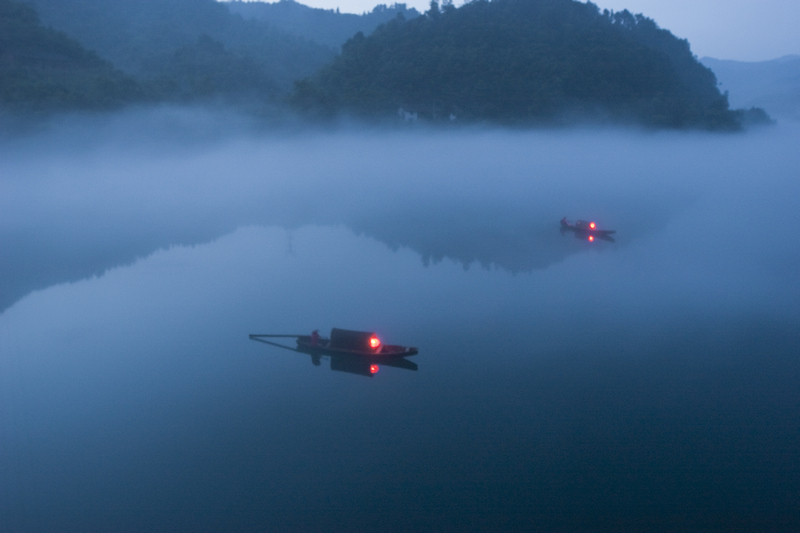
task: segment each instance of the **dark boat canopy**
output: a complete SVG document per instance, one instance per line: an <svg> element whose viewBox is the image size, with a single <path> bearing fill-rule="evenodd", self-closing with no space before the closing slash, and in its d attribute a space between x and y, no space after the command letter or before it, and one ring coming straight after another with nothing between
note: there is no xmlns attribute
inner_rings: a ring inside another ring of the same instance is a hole
<svg viewBox="0 0 800 533"><path fill-rule="evenodd" d="M364 332L333 328L331 332L329 348L350 350L364 352L374 352L378 347L373 339L377 339L377 335L372 332Z"/></svg>

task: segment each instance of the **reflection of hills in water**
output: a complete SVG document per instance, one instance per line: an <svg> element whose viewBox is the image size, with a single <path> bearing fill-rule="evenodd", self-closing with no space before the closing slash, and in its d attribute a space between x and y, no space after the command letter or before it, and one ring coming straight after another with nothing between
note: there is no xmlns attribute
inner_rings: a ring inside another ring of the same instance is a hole
<svg viewBox="0 0 800 533"><path fill-rule="evenodd" d="M485 224L480 220L440 221L422 217L384 222L379 224L366 224L362 227L356 226L356 231L383 242L393 249L406 247L420 254L425 265L439 262L447 258L463 264L465 269L475 262L485 268L495 266L514 273L545 268L564 259L581 248L572 239L566 240L560 235L556 224L519 225L506 226L489 219Z"/></svg>
<svg viewBox="0 0 800 533"><path fill-rule="evenodd" d="M161 234L113 234L81 233L69 236L57 233L33 236L0 236L0 247L4 252L0 257L0 312L32 292L62 283L76 281L98 275L109 269L129 264L158 250L175 245L193 245L208 242L234 229L214 230L208 228L194 231L177 231ZM355 231L385 243L389 248L407 247L420 254L425 265L448 257L467 266L475 262L485 266L493 265L514 272L543 268L579 250L575 243L560 236L555 225L539 227L505 227L497 225L476 228L462 224L447 224L442 221L413 219L409 220L394 219L381 224L367 223L355 227Z"/></svg>
<svg viewBox="0 0 800 533"><path fill-rule="evenodd" d="M449 259L459 262L466 268L475 263L485 268L496 267L512 273L527 272L546 268L562 261L571 255L595 249L624 246L633 239L647 236L661 228L675 214L677 204L648 205L651 209L646 214L642 209L629 206L623 207L613 217L613 223L607 222L608 229L624 228L616 243L597 242L589 243L570 234L560 232L559 219L569 213L561 213L554 210L544 216L520 210L494 211L464 209L461 213L428 212L409 213L404 216L390 217L351 224L354 230L385 243L393 249L406 247L420 254L425 265Z"/></svg>
<svg viewBox="0 0 800 533"><path fill-rule="evenodd" d="M587 243L559 231L558 219L565 214L554 211L544 216L535 216L518 209L505 211L469 208L443 208L435 212L423 209L390 216L370 215L347 223L337 219L344 214L325 213L315 223L319 225L344 225L353 231L384 243L394 251L403 246L419 254L424 265L450 259L462 264L466 268L476 263L486 268L494 266L512 273L525 272L546 268L574 254L611 246L622 247L633 238L644 237L663 226L676 210L664 205L646 214L627 209L623 216L614 216L614 224L624 228L617 243ZM4 310L31 292L61 283L72 282L98 275L111 268L129 264L158 250L178 245L193 245L206 243L233 231L241 225L280 226L288 230L308 224L278 222L268 215L257 221L245 219L241 224L216 222L194 227L187 223L169 228L140 226L105 228L60 228L31 235L0 234L0 247L4 252L0 258L0 310Z"/></svg>
<svg viewBox="0 0 800 533"><path fill-rule="evenodd" d="M65 231L61 229L35 235L12 235L0 234L0 248L3 252L0 256L0 313L29 293L62 283L73 282L99 275L112 268L129 264L160 249L179 244L201 244L220 236L225 232L203 231L188 232L183 231L160 234L155 231L143 234L128 234L116 233L102 234Z"/></svg>
<svg viewBox="0 0 800 533"><path fill-rule="evenodd" d="M0 182L0 309L5 309L32 291L93 276L171 246L203 244L245 226L267 226L291 229L309 225L342 226L396 248L403 247L417 252L424 264L448 258L465 265L493 266L510 272L529 272L556 264L572 254L624 248L631 240L647 238L706 192L703 179L717 172L720 161L738 149L732 137L647 136L634 132L436 132L364 134L348 132L293 138L249 137L211 143L179 141L182 132L224 122L218 115L200 115L153 145L138 138L174 115L156 113L137 122L124 114L115 122L69 124L0 152L4 172ZM617 243L586 243L558 231L560 218L593 219L603 228L616 230ZM83 126L111 137L107 145L91 136L82 149ZM132 131L116 139L114 131Z"/></svg>

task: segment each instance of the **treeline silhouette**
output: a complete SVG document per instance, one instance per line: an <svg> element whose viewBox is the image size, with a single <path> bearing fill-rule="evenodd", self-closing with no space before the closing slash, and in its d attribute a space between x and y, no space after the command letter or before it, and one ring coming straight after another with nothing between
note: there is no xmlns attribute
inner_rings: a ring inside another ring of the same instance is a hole
<svg viewBox="0 0 800 533"><path fill-rule="evenodd" d="M420 14L401 5L389 7L382 5L361 16L310 8L289 0L273 4L239 5L213 0L129 0L114 2L103 0L0 0L0 14L4 30L0 38L3 73L0 103L3 107L49 110L117 106L127 102L196 102L219 101L247 105L248 110L258 110L258 105L282 106L295 81L314 73L334 59L341 45L358 30L370 31L399 12L415 16ZM61 57L58 69L51 68L56 56Z"/></svg>
<svg viewBox="0 0 800 533"><path fill-rule="evenodd" d="M342 54L316 75L296 83L291 102L301 110L325 116L346 113L374 117L401 115L435 120L489 121L510 124L521 124L591 119L619 122L636 122L660 127L728 129L739 128L740 116L729 109L726 95L720 94L714 74L691 54L689 43L658 27L652 19L627 12L600 11L596 5L569 0L475 0L458 8L447 2L441 7L434 1L426 15L410 20L396 19L378 28L370 37L358 34L343 46Z"/></svg>
<svg viewBox="0 0 800 533"><path fill-rule="evenodd" d="M458 8L448 1L441 6L434 2L424 16L402 4L382 5L361 16L309 8L290 0L269 4L224 3L213 0L28 0L0 0L0 110L44 111L111 108L134 102L224 102L252 111L290 107L318 118L347 114L374 119L482 122L522 125L591 120L680 128L736 129L745 121L769 121L763 110L730 111L726 95L719 92L714 74L695 59L686 40L680 40L645 16L599 10L595 4L566 0L474 0ZM335 46L356 28L364 28L343 44L339 56Z"/></svg>

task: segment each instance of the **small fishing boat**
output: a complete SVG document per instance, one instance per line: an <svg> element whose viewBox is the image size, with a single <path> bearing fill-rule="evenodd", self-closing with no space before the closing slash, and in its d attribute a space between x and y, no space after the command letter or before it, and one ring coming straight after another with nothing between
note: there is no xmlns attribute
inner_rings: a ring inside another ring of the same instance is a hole
<svg viewBox="0 0 800 533"><path fill-rule="evenodd" d="M595 222L581 220L571 223L564 217L560 222L560 229L562 234L568 231L574 232L576 238L594 242L596 238L611 242L615 242L614 238L610 236L617 232L614 230L603 230L598 228Z"/></svg>
<svg viewBox="0 0 800 533"><path fill-rule="evenodd" d="M372 377L380 370L380 366L392 367L414 371L418 370L417 364L404 358L408 356L416 355L419 350L414 347L405 347L397 345L384 345L375 333L346 330L333 328L330 338L322 338L316 330L310 335L263 334L249 334L250 339L294 352L310 355L313 366L319 366L323 358L329 358L331 370ZM275 338L296 338L297 348L272 341Z"/></svg>
<svg viewBox="0 0 800 533"><path fill-rule="evenodd" d="M308 353L327 354L337 354L368 357L373 359L394 358L416 355L419 350L415 347L406 347L398 345L385 345L374 332L364 332L332 328L330 338L324 338L315 331L310 335L306 336L300 335L296 339L298 350Z"/></svg>

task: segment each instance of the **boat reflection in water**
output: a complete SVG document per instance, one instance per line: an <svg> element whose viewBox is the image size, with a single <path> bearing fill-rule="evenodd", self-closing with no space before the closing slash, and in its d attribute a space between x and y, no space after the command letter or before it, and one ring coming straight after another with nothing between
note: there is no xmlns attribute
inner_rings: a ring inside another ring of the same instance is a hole
<svg viewBox="0 0 800 533"><path fill-rule="evenodd" d="M250 334L250 339L281 348L310 355L313 365L319 366L323 357L329 358L331 370L351 373L371 377L379 371L380 365L417 371L418 365L405 357L418 354L418 348L383 344L375 333L363 332L333 328L330 338L321 337L316 330L310 335ZM270 338L296 338L297 348L268 340Z"/></svg>

